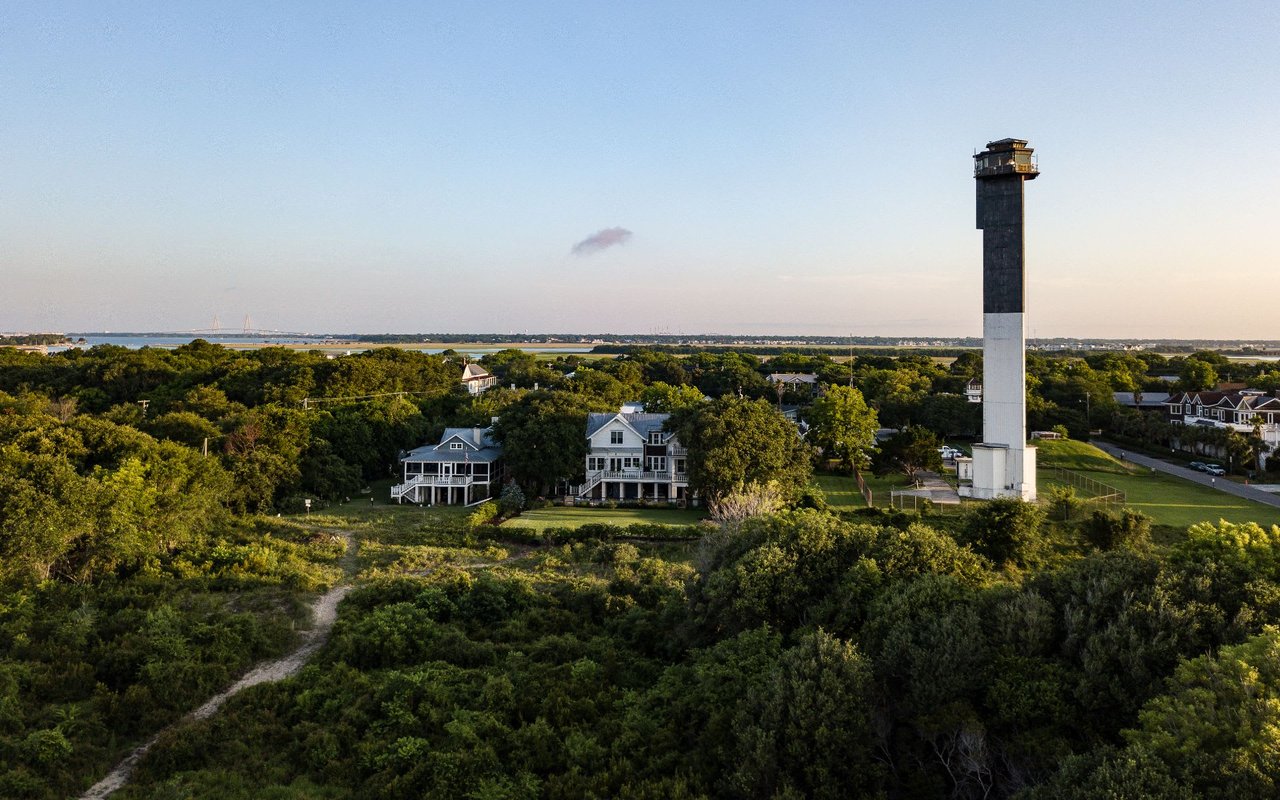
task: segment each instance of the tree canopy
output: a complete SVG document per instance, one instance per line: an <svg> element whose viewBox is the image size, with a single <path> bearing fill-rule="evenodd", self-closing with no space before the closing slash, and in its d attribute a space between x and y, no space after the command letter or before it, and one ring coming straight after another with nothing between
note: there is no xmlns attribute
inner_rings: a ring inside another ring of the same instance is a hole
<svg viewBox="0 0 1280 800"><path fill-rule="evenodd" d="M688 470L690 487L711 499L754 485L776 484L785 497L795 497L807 483L812 470L810 451L801 438L797 427L766 401L726 397L677 412L668 423L688 452Z"/></svg>

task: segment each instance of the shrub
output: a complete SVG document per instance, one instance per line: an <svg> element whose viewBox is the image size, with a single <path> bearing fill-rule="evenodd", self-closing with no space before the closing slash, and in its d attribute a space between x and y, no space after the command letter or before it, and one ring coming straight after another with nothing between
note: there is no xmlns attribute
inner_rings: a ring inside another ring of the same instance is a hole
<svg viewBox="0 0 1280 800"><path fill-rule="evenodd" d="M1091 545L1102 550L1147 550L1150 546L1151 518L1144 513L1127 508L1117 512L1096 510L1086 519L1083 530L1085 537Z"/></svg>
<svg viewBox="0 0 1280 800"><path fill-rule="evenodd" d="M498 504L492 501L486 501L475 508L475 509L467 518L468 527L475 528L488 524L492 524L497 518L499 514L499 509Z"/></svg>
<svg viewBox="0 0 1280 800"><path fill-rule="evenodd" d="M1043 543L1040 530L1044 515L1042 510L1034 504L1011 498L999 498L982 503L970 516L960 536L963 542L998 566L1009 564L1025 567L1036 562Z"/></svg>
<svg viewBox="0 0 1280 800"><path fill-rule="evenodd" d="M1059 520L1068 521L1077 515L1083 503L1073 487L1065 486L1052 486L1048 492L1049 504L1053 515Z"/></svg>
<svg viewBox="0 0 1280 800"><path fill-rule="evenodd" d="M508 517L518 515L526 506L526 497L516 482L509 482L502 490L498 502L498 507L503 516Z"/></svg>

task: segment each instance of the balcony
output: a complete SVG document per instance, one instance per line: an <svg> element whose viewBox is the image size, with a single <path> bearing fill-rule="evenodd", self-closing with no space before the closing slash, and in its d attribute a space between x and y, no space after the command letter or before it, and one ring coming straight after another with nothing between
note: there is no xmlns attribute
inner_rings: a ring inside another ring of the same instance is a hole
<svg viewBox="0 0 1280 800"><path fill-rule="evenodd" d="M591 483L602 480L649 481L665 482L670 481L682 482L686 480L686 476L684 472L632 470L611 471L607 470L595 470L587 472L587 482Z"/></svg>
<svg viewBox="0 0 1280 800"><path fill-rule="evenodd" d="M986 177L1009 174L1022 174L1039 175L1038 163L1033 159L1029 161L1018 161L1011 159L1001 159L999 160L988 160L985 164L982 160L975 162L974 177Z"/></svg>

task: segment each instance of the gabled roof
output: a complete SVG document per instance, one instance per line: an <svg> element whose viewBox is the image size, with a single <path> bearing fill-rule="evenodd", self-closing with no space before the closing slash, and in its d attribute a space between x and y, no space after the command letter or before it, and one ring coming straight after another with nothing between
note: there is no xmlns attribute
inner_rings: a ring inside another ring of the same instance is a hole
<svg viewBox="0 0 1280 800"><path fill-rule="evenodd" d="M467 363L464 368L461 380L466 381L476 380L491 377L491 374L478 364L472 363Z"/></svg>
<svg viewBox="0 0 1280 800"><path fill-rule="evenodd" d="M455 439L462 441L469 449L476 450L498 445L493 438L491 428L446 428L439 443L433 446L437 449L445 448L449 441Z"/></svg>
<svg viewBox="0 0 1280 800"><path fill-rule="evenodd" d="M1263 394L1251 390L1240 392L1206 391L1202 392L1184 392L1172 395L1165 402L1170 405L1179 405L1188 403L1209 408L1219 408L1237 410L1243 409L1272 411L1280 410L1280 398Z"/></svg>
<svg viewBox="0 0 1280 800"><path fill-rule="evenodd" d="M491 428L446 428L438 444L424 445L409 452L401 461L426 462L459 461L488 462L496 461L502 454L502 447L493 438ZM451 442L460 442L465 446L455 450L449 446Z"/></svg>
<svg viewBox="0 0 1280 800"><path fill-rule="evenodd" d="M641 438L647 440L649 433L655 430L661 430L670 415L663 413L632 413L615 412L611 413L590 413L587 420L586 435L589 439L616 419L619 420Z"/></svg>
<svg viewBox="0 0 1280 800"><path fill-rule="evenodd" d="M816 383L818 379L815 374L807 373L773 373L766 376L767 380L775 382L796 383Z"/></svg>

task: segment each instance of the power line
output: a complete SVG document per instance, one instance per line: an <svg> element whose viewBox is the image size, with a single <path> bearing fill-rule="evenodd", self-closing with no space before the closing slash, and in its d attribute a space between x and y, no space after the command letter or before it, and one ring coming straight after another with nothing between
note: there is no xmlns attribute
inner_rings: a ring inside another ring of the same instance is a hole
<svg viewBox="0 0 1280 800"><path fill-rule="evenodd" d="M423 391L402 391L370 394L366 395L337 397L332 397L304 398L302 402L302 407L307 410L311 405L328 402L334 402L371 399L394 396L401 397L408 395L424 395L437 393L434 391L425 390Z"/></svg>

